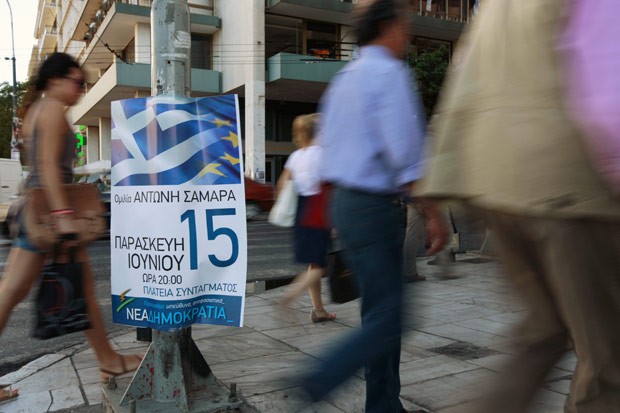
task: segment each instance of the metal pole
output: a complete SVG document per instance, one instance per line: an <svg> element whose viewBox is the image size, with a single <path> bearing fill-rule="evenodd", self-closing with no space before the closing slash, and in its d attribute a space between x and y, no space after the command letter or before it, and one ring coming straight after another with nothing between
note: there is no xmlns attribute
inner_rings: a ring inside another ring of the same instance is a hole
<svg viewBox="0 0 620 413"><path fill-rule="evenodd" d="M12 93L12 127L11 150L11 158L18 160L20 159L20 155L19 151L17 147L18 145L16 132L18 119L17 116L17 104L16 67L16 63L14 39L14 32L13 15L11 6L9 0L5 0L9 8L11 32L12 44L12 74L13 78Z"/></svg>
<svg viewBox="0 0 620 413"><path fill-rule="evenodd" d="M153 411L163 403L174 403L177 412L219 412L237 408L242 404L236 397L231 397L230 391L218 382L191 336L191 327L173 331L153 331L153 340L139 368L120 401L120 405L125 405L135 399L139 411ZM151 87L153 96L157 96L184 99L190 95L191 55L190 15L188 0L153 0L151 12Z"/></svg>
<svg viewBox="0 0 620 413"><path fill-rule="evenodd" d="M187 0L154 0L152 5L151 18L151 43L153 48L151 74L151 91L153 96L163 95L167 96L188 97L190 93L191 67L191 58L190 51L191 43L189 6ZM170 17L170 10L174 10L174 14Z"/></svg>

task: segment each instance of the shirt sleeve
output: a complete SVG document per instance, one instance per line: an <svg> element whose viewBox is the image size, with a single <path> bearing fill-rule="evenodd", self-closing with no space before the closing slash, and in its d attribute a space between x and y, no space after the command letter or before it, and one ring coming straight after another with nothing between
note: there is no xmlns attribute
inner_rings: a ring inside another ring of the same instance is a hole
<svg viewBox="0 0 620 413"><path fill-rule="evenodd" d="M422 175L425 132L425 120L417 93L417 88L412 74L406 67L402 66L393 71L393 75L387 76L382 76L379 89L375 91L376 101L374 109L377 126L380 156L384 158L388 167L393 170L397 185L401 186L419 179Z"/></svg>
<svg viewBox="0 0 620 413"><path fill-rule="evenodd" d="M290 155L285 163L284 168L285 169L287 169L290 173L294 169L295 161L296 163L295 159L297 158L299 152L300 151L296 150Z"/></svg>

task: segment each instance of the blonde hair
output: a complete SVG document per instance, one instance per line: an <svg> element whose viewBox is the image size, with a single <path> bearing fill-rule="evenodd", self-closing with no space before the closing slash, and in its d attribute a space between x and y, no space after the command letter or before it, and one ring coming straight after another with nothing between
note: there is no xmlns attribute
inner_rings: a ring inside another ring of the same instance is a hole
<svg viewBox="0 0 620 413"><path fill-rule="evenodd" d="M317 131L317 128L320 116L317 112L312 114L302 115L296 117L293 122L292 129L293 140L296 140L300 142L304 145L309 144L314 138Z"/></svg>

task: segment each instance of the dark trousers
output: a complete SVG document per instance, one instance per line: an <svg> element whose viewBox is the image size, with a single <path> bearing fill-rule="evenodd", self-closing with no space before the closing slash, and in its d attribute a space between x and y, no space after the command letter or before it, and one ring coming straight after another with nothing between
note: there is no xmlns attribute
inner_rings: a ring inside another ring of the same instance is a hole
<svg viewBox="0 0 620 413"><path fill-rule="evenodd" d="M365 367L366 389L366 413L384 413L401 412L399 366L400 362L403 291L402 281L403 245L405 225L405 211L394 203L394 197L336 188L332 196L332 218L345 253L348 265L356 275L361 297L361 326L346 337L320 364L306 380L305 387L314 400L319 400L361 368Z"/></svg>

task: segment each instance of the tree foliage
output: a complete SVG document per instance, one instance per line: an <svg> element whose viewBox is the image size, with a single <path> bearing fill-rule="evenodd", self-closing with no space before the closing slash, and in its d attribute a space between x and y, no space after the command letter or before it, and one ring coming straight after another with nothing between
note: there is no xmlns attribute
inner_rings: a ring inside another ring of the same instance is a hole
<svg viewBox="0 0 620 413"><path fill-rule="evenodd" d="M410 53L407 59L407 63L414 69L427 119L429 119L432 114L438 98L449 64L449 50L446 46L442 46L437 49L416 54Z"/></svg>
<svg viewBox="0 0 620 413"><path fill-rule="evenodd" d="M13 116L12 109L12 97L13 95L12 84L3 81L0 85L0 158L10 158L11 154L10 155L12 132L12 120ZM17 92L17 102L18 108L26 91L27 83L23 82L18 82L16 86Z"/></svg>

